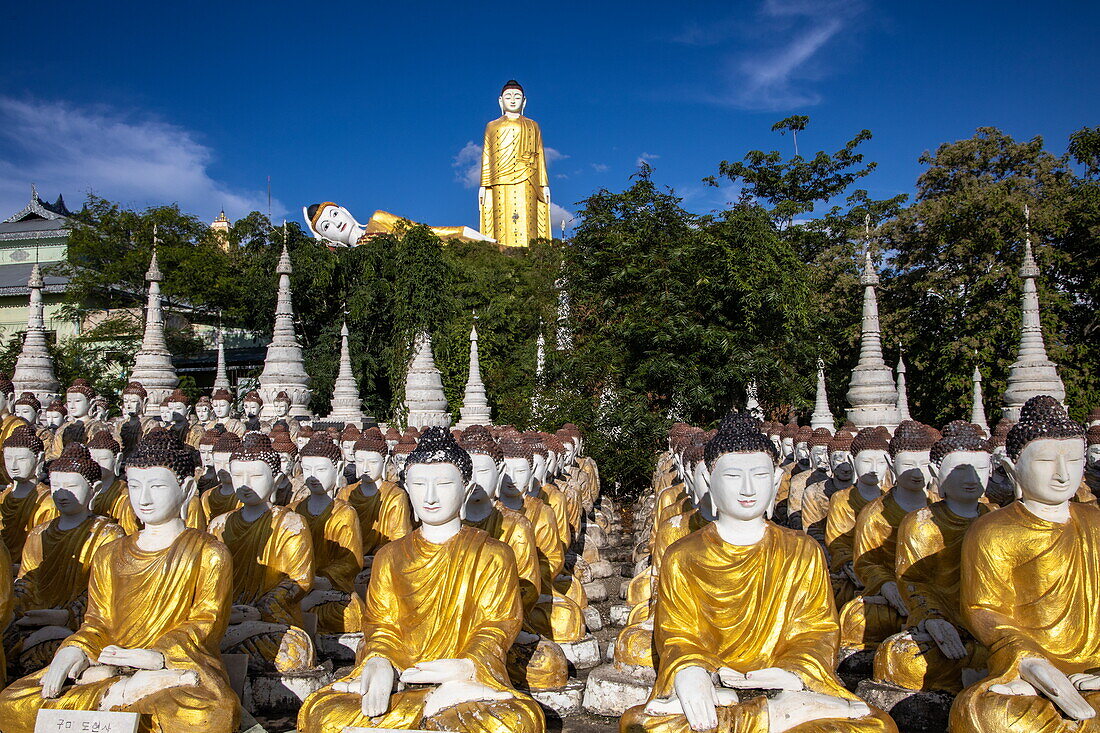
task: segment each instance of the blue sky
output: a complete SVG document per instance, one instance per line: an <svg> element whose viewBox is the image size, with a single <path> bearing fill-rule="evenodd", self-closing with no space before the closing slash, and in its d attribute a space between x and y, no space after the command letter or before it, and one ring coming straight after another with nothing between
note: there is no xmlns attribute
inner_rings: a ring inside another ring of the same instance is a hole
<svg viewBox="0 0 1100 733"><path fill-rule="evenodd" d="M736 0L680 3L603 1L579 3L86 3L17 4L2 11L9 31L0 47L0 214L21 208L33 181L48 198L62 191L72 206L87 190L136 206L173 201L208 220L224 206L232 218L266 206L266 181L271 176L275 217L300 218L301 205L327 199L343 203L362 221L378 208L431 224L477 226L476 193L466 175L487 121L499 115L496 101L502 82L515 77L527 87L528 115L540 123L550 154L552 198L567 212L598 187L622 189L642 158L653 166L657 182L674 187L695 212L713 211L734 194L701 184L722 159L739 159L750 148L790 150L791 140L770 132L771 123L790 114L810 114L812 127L798 138L802 154L835 149L863 127L875 133L865 151L880 167L865 184L878 198L913 189L920 152L993 124L1022 139L1042 134L1053 151L1063 153L1069 132L1099 123L1096 28L1100 26L1100 5L1080 2L837 2L833 0Z"/></svg>

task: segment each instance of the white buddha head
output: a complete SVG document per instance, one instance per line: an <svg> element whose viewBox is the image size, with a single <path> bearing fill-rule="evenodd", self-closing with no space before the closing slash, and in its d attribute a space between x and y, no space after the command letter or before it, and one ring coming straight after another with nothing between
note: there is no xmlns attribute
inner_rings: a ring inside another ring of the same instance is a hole
<svg viewBox="0 0 1100 733"><path fill-rule="evenodd" d="M230 459L229 471L235 493L243 505L248 506L270 505L280 473L280 460L278 454L272 449L268 437L260 433L251 432L246 434L239 448L234 451Z"/></svg>
<svg viewBox="0 0 1100 733"><path fill-rule="evenodd" d="M251 392L243 399L242 410L246 418L258 418L264 402L257 392Z"/></svg>
<svg viewBox="0 0 1100 733"><path fill-rule="evenodd" d="M231 414L232 404L232 397L228 390L220 389L215 391L211 397L211 404L214 417L218 420L223 421L229 418Z"/></svg>
<svg viewBox="0 0 1100 733"><path fill-rule="evenodd" d="M95 395L94 391L85 379L76 379L68 389L66 395L66 408L70 419L82 419L88 416L91 409L91 402Z"/></svg>
<svg viewBox="0 0 1100 733"><path fill-rule="evenodd" d="M522 86L516 80L509 80L503 87L498 101L502 114L522 115L525 109L526 103L526 97Z"/></svg>
<svg viewBox="0 0 1100 733"><path fill-rule="evenodd" d="M54 400L47 408L44 414L44 425L49 428L56 429L64 422L67 416L67 409L64 403L59 400Z"/></svg>
<svg viewBox="0 0 1100 733"><path fill-rule="evenodd" d="M273 402L273 412L275 419L281 419L285 418L289 415L291 407L291 399L285 391L280 391L275 398Z"/></svg>
<svg viewBox="0 0 1100 733"><path fill-rule="evenodd" d="M829 456L829 444L832 439L831 431L826 428L819 428L814 430L809 442L809 463L813 469L823 471L829 468L830 463Z"/></svg>
<svg viewBox="0 0 1100 733"><path fill-rule="evenodd" d="M108 431L99 431L87 444L90 456L99 466L101 470L101 478L103 486L110 486L118 476L122 459L121 447Z"/></svg>
<svg viewBox="0 0 1100 733"><path fill-rule="evenodd" d="M121 401L123 416L127 418L134 417L140 417L144 414L147 398L147 392L143 386L137 382L129 382L123 391Z"/></svg>
<svg viewBox="0 0 1100 733"><path fill-rule="evenodd" d="M1089 428L1087 434L1087 450L1086 454L1087 466L1093 470L1100 470L1100 425Z"/></svg>
<svg viewBox="0 0 1100 733"><path fill-rule="evenodd" d="M389 453L389 449L378 428L371 428L363 432L361 436L353 445L355 473L362 480L377 484L384 476Z"/></svg>
<svg viewBox="0 0 1100 733"><path fill-rule="evenodd" d="M854 459L849 450L839 447L835 444L829 445L829 472L837 481L843 484L848 484L853 481L855 472L854 463ZM851 439L847 438L845 441L850 445Z"/></svg>
<svg viewBox="0 0 1100 733"><path fill-rule="evenodd" d="M404 483L413 511L424 525L441 526L457 520L472 488L472 462L468 453L458 446L449 430L435 425L425 430L416 449L409 455L404 473Z"/></svg>
<svg viewBox="0 0 1100 733"><path fill-rule="evenodd" d="M211 418L213 413L211 401L207 396L202 396L196 403L194 408L196 417L199 422L205 425Z"/></svg>
<svg viewBox="0 0 1100 733"><path fill-rule="evenodd" d="M498 442L503 458L502 477L499 489L500 494L510 497L518 497L541 485L536 483L532 467L532 454L530 446L524 442L510 437L505 437Z"/></svg>
<svg viewBox="0 0 1100 733"><path fill-rule="evenodd" d="M34 394L29 392L23 392L20 396L14 403L12 409L13 414L23 419L31 426L36 426L41 408L41 404Z"/></svg>
<svg viewBox="0 0 1100 733"><path fill-rule="evenodd" d="M181 522L188 504L195 495L196 486L193 454L171 436L151 431L127 460L126 475L130 502L138 520L147 527L163 525L175 521Z"/></svg>
<svg viewBox="0 0 1100 733"><path fill-rule="evenodd" d="M314 435L301 451L300 460L303 478L306 486L313 494L334 497L338 482L343 473L345 463L339 448L326 434L320 433Z"/></svg>
<svg viewBox="0 0 1100 733"><path fill-rule="evenodd" d="M44 444L29 426L17 426L10 436L4 441L3 447L4 467L11 480L16 481L27 481L36 480L39 475L44 459Z"/></svg>
<svg viewBox="0 0 1100 733"><path fill-rule="evenodd" d="M49 480L52 499L61 516L78 516L86 513L93 497L102 484L102 472L100 466L92 458L87 448L82 444L73 442L69 444L58 459L52 462L49 473Z"/></svg>
<svg viewBox="0 0 1100 733"><path fill-rule="evenodd" d="M717 516L745 522L771 515L779 487L784 477L784 471L777 466L777 455L769 438L760 431L757 422L744 412L725 418L714 438L703 449L708 471L701 475L708 487L709 497Z"/></svg>
<svg viewBox="0 0 1100 733"><path fill-rule="evenodd" d="M170 394L164 403L167 407L167 417L169 421L181 423L187 421L190 416L190 401L186 394L181 390L177 389ZM162 420L165 418L162 413Z"/></svg>
<svg viewBox="0 0 1100 733"><path fill-rule="evenodd" d="M365 231L365 227L358 222L345 207L340 206L334 202L326 201L303 208L304 218L310 230L316 238L345 246L355 246Z"/></svg>
<svg viewBox="0 0 1100 733"><path fill-rule="evenodd" d="M227 432L218 437L212 447L211 452L212 467L219 480L224 485L229 487L232 483L232 478L230 472L230 464L232 455L240 446L241 440L235 433Z"/></svg>
<svg viewBox="0 0 1100 733"><path fill-rule="evenodd" d="M852 464L856 482L868 488L879 488L891 478L891 463L888 451L889 441L887 433L882 428L864 428L853 438L850 449L853 458Z"/></svg>
<svg viewBox="0 0 1100 733"><path fill-rule="evenodd" d="M1002 464L1015 483L1018 498L1052 506L1064 504L1075 495L1083 479L1086 462L1085 430L1082 425L1070 420L1061 404L1049 395L1039 395L1028 400L1021 410L1019 422L1009 431L1006 441L1007 455Z"/></svg>
<svg viewBox="0 0 1100 733"><path fill-rule="evenodd" d="M889 443L889 450L891 457L891 466L895 479L895 486L900 489L914 492L923 490L930 486L932 479L932 473L930 453L931 448L936 439L929 426L912 420L902 422L895 431Z"/></svg>

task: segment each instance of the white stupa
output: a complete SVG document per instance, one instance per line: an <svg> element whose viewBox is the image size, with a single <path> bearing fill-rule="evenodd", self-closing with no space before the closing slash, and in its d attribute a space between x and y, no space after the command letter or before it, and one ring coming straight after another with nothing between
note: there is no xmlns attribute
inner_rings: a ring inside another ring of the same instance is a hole
<svg viewBox="0 0 1100 733"><path fill-rule="evenodd" d="M146 319L142 344L135 356L134 365L128 381L141 383L148 393L148 405L158 405L179 385L179 379L171 360L171 355L166 345L163 316L161 306L160 284L163 280L163 275L159 269L156 248L156 233L154 229L154 246L149 268L146 274L146 280L148 284L148 299L146 311Z"/></svg>
<svg viewBox="0 0 1100 733"><path fill-rule="evenodd" d="M817 382L815 398L815 405L810 424L813 429L826 428L834 432L836 428L835 419L829 407L826 386L824 366L823 360L819 358L817 362Z"/></svg>
<svg viewBox="0 0 1100 733"><path fill-rule="evenodd" d="M478 344L478 336L475 323L471 328L470 341L469 373L457 427L464 428L474 424L491 425L491 409L488 403L485 386L481 377Z"/></svg>
<svg viewBox="0 0 1100 733"><path fill-rule="evenodd" d="M53 362L48 350L42 294L44 283L39 266L36 262L33 266L28 282L29 298L27 326L22 348L15 365L12 380L17 398L24 392L31 392L45 406L60 395L60 385L55 375Z"/></svg>
<svg viewBox="0 0 1100 733"><path fill-rule="evenodd" d="M897 391L891 370L882 359L881 332L875 288L879 282L868 248L865 252L864 268L860 281L864 289L860 357L852 372L847 397L849 405L847 415L857 428L883 426L892 429L898 425L897 408Z"/></svg>
<svg viewBox="0 0 1100 733"><path fill-rule="evenodd" d="M362 401L359 395L359 389L353 371L351 362L348 338L349 332L345 321L341 330L341 344L338 375L335 380L330 413L327 418L328 421L346 424L351 423L360 428L364 421L364 414L362 410Z"/></svg>
<svg viewBox="0 0 1100 733"><path fill-rule="evenodd" d="M406 418L406 425L420 429L431 426L450 427L452 420L447 400L443 390L440 372L434 363L431 338L429 334L425 332L418 335L414 341L414 355L409 365L406 376L404 405L407 413Z"/></svg>
<svg viewBox="0 0 1100 733"><path fill-rule="evenodd" d="M972 376L973 387L972 408L970 422L983 428L987 435L990 434L984 407L982 387L982 376L979 368L975 366Z"/></svg>
<svg viewBox="0 0 1100 733"><path fill-rule="evenodd" d="M274 418L274 401L279 392L286 392L291 400L290 417L307 417L311 414L308 406L311 396L310 379L305 369L303 351L296 338L290 283L291 263L284 235L284 244L276 271L279 277L276 313L272 340L268 346L263 370L259 378L259 392L264 401L261 418Z"/></svg>

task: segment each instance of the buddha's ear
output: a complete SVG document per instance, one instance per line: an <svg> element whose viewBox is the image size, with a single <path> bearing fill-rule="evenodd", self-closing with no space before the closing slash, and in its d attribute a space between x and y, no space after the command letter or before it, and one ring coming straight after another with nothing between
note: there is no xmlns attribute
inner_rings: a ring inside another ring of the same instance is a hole
<svg viewBox="0 0 1100 733"><path fill-rule="evenodd" d="M1018 476L1017 468L1013 460L1006 454L1000 458L1000 464L1003 468L1006 474L1013 484L1015 497L1017 499L1022 499L1022 493Z"/></svg>
<svg viewBox="0 0 1100 733"><path fill-rule="evenodd" d="M103 482L101 479L89 483L89 506L92 498L99 494L103 487Z"/></svg>
<svg viewBox="0 0 1100 733"><path fill-rule="evenodd" d="M504 113L504 108L503 97L502 94L499 98L498 96L498 102L501 112L502 116Z"/></svg>
<svg viewBox="0 0 1100 733"><path fill-rule="evenodd" d="M779 487L782 483L785 473L783 469L777 465L774 470L773 475L773 487L771 498L768 506L766 510L766 516L769 520L772 519L777 501Z"/></svg>
<svg viewBox="0 0 1100 733"><path fill-rule="evenodd" d="M180 485L184 495L181 507L181 517L185 519L186 517L187 508L194 497L196 492L197 482L193 474L184 478Z"/></svg>
<svg viewBox="0 0 1100 733"><path fill-rule="evenodd" d="M938 483L939 477L939 468L934 461L930 460L928 464L928 468L930 476L932 480Z"/></svg>

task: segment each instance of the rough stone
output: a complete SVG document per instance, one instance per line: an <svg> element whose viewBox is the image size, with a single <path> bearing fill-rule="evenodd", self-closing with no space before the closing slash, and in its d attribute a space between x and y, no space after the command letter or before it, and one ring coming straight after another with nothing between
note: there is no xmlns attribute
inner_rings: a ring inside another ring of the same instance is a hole
<svg viewBox="0 0 1100 733"><path fill-rule="evenodd" d="M608 599L608 594L606 586L602 581L594 581L583 584L583 588L590 603L599 603Z"/></svg>
<svg viewBox="0 0 1100 733"><path fill-rule="evenodd" d="M914 691L871 680L863 680L858 685L856 694L867 703L888 713L897 723L903 733L937 733L947 730L949 711L955 696L943 691Z"/></svg>
<svg viewBox="0 0 1100 733"><path fill-rule="evenodd" d="M292 676L275 674L269 675L255 675L250 677L251 688L249 712L273 713L292 712L297 710L308 696L333 681L332 665L327 663L315 673L305 673Z"/></svg>
<svg viewBox="0 0 1100 733"><path fill-rule="evenodd" d="M588 606L583 609L583 613L587 629L591 632L599 631L603 628L604 624L602 616L599 610L593 606Z"/></svg>
<svg viewBox="0 0 1100 733"><path fill-rule="evenodd" d="M611 664L604 664L593 670L589 675L586 684L582 704L585 711L598 715L613 717L619 717L630 707L645 703L655 681L655 673L652 668L642 667L628 667Z"/></svg>
<svg viewBox="0 0 1100 733"><path fill-rule="evenodd" d="M587 669L597 666L600 662L600 649L599 644L595 636L589 633L578 642L560 642L559 644L568 661L578 670Z"/></svg>
<svg viewBox="0 0 1100 733"><path fill-rule="evenodd" d="M598 579L609 578L615 575L615 568L611 563L606 560L598 560L595 562L590 563L590 569L593 579Z"/></svg>
<svg viewBox="0 0 1100 733"><path fill-rule="evenodd" d="M626 625L629 615L631 609L629 605L623 604L611 605L609 612L609 621L612 626L622 627Z"/></svg>
<svg viewBox="0 0 1100 733"><path fill-rule="evenodd" d="M527 693L549 712L553 712L562 717L580 712L585 686L583 681L576 679L570 679L567 685L557 690L539 691L531 691Z"/></svg>

